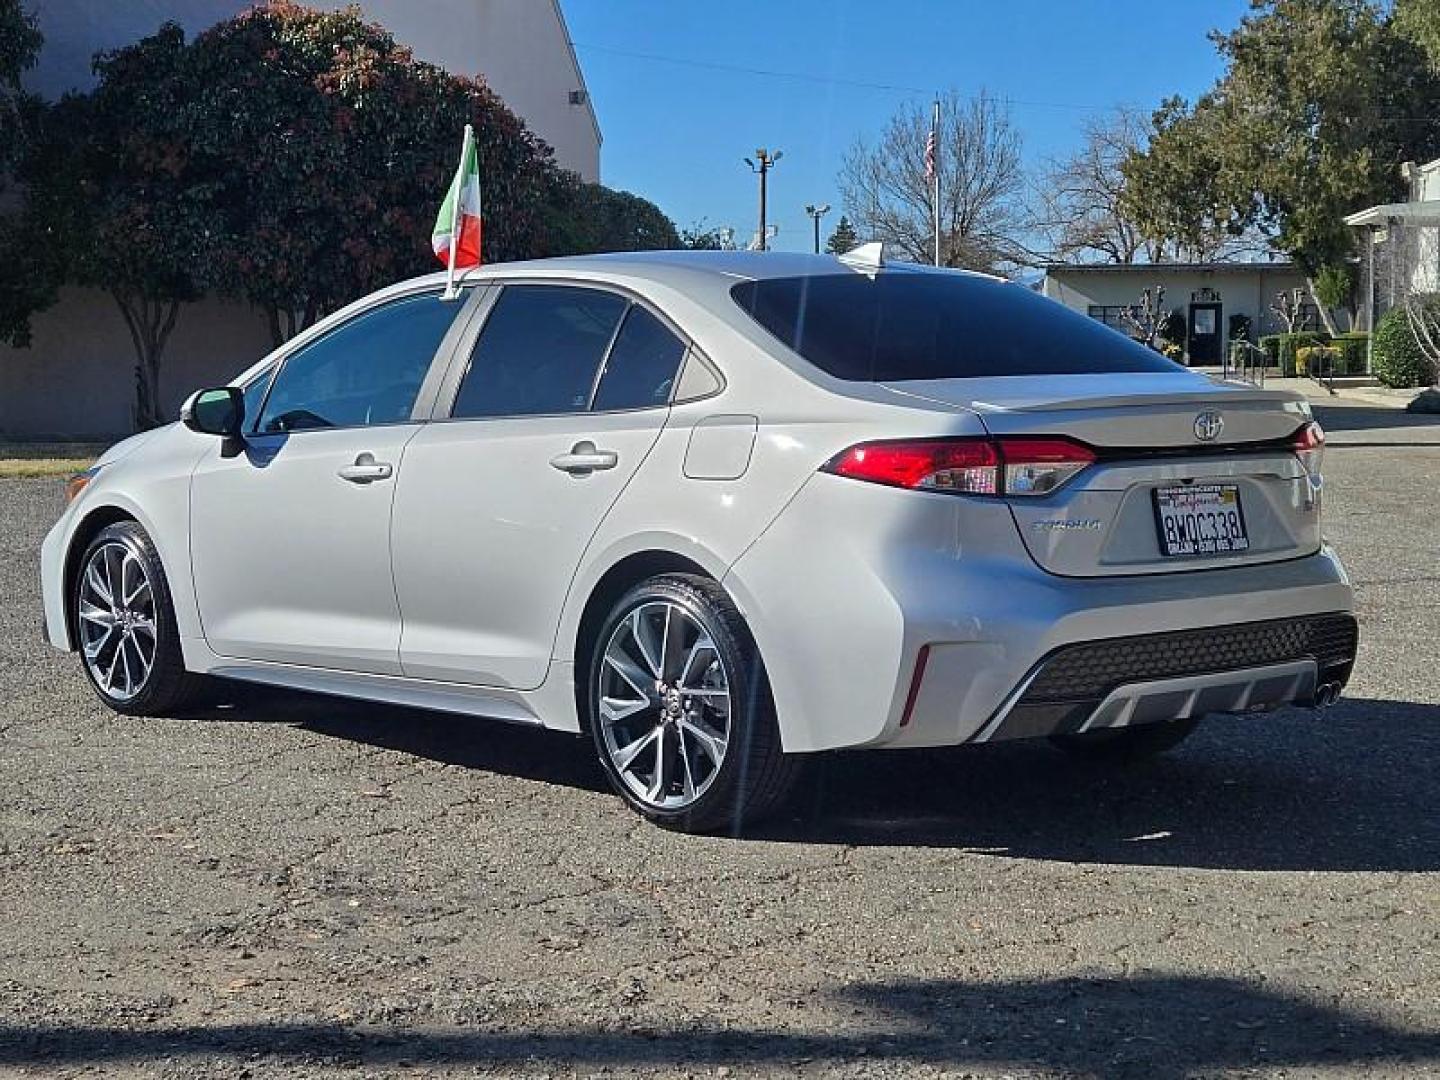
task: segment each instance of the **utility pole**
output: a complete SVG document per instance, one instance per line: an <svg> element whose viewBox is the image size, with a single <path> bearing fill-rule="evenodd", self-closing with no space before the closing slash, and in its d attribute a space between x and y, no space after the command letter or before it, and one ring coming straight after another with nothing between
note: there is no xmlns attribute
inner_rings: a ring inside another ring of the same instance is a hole
<svg viewBox="0 0 1440 1080"><path fill-rule="evenodd" d="M767 225L767 178L769 170L783 157L783 151L776 151L772 154L764 147L756 150L756 160L744 159L745 163L759 176L759 250L764 251L768 248Z"/></svg>
<svg viewBox="0 0 1440 1080"><path fill-rule="evenodd" d="M806 205L806 213L812 218L814 229L814 254L820 254L821 218L831 210L830 204L817 205Z"/></svg>

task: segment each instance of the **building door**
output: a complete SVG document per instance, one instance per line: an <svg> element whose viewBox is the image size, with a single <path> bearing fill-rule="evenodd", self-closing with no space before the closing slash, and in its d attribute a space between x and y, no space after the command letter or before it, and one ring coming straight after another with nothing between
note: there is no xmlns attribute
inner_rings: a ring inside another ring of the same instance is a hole
<svg viewBox="0 0 1440 1080"><path fill-rule="evenodd" d="M1187 353L1190 365L1218 365L1221 361L1222 347L1221 315L1223 306L1219 303L1191 303L1189 310L1187 341Z"/></svg>

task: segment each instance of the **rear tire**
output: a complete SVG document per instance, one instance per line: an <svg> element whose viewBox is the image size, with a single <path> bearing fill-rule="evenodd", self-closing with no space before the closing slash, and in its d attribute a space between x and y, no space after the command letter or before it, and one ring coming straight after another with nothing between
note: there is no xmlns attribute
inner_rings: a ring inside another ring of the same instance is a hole
<svg viewBox="0 0 1440 1080"><path fill-rule="evenodd" d="M1061 750L1079 757L1094 761L1122 764L1144 760L1171 750L1185 740L1198 727L1199 719L1189 718L1134 727L1050 736L1050 741Z"/></svg>
<svg viewBox="0 0 1440 1080"><path fill-rule="evenodd" d="M74 617L83 669L94 693L113 711L128 716L167 716L191 710L202 702L209 681L185 669L168 581L152 540L138 522L122 521L106 527L90 543L83 554L69 600Z"/></svg>
<svg viewBox="0 0 1440 1080"><path fill-rule="evenodd" d="M771 694L761 658L742 616L726 592L710 579L688 575L664 575L635 586L616 603L596 639L589 665L586 700L590 730L604 771L612 786L634 810L662 827L687 832L727 831L734 834L780 807L800 772L800 759L783 753Z"/></svg>

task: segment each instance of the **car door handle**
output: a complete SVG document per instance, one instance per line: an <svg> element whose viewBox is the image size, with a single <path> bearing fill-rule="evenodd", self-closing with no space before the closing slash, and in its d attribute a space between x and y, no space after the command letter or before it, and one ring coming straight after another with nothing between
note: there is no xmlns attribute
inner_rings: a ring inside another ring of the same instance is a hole
<svg viewBox="0 0 1440 1080"><path fill-rule="evenodd" d="M352 483L365 484L388 479L393 475L393 467L390 463L377 462L371 453L363 453L358 455L353 464L344 466L336 472L339 477Z"/></svg>
<svg viewBox="0 0 1440 1080"><path fill-rule="evenodd" d="M550 460L550 464L556 469L576 475L587 475L594 471L614 468L618 464L619 458L617 452L597 449L593 442L583 441L574 445L569 453L558 455Z"/></svg>

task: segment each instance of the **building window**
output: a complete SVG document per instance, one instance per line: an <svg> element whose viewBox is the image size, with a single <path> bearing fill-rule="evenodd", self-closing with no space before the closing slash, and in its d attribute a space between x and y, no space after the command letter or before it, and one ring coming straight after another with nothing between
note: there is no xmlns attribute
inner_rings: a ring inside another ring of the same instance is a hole
<svg viewBox="0 0 1440 1080"><path fill-rule="evenodd" d="M1124 318L1124 313L1128 311L1132 318L1139 319L1142 309L1137 305L1088 305L1087 312L1089 317L1103 323L1108 327L1128 336L1133 335L1133 328Z"/></svg>

